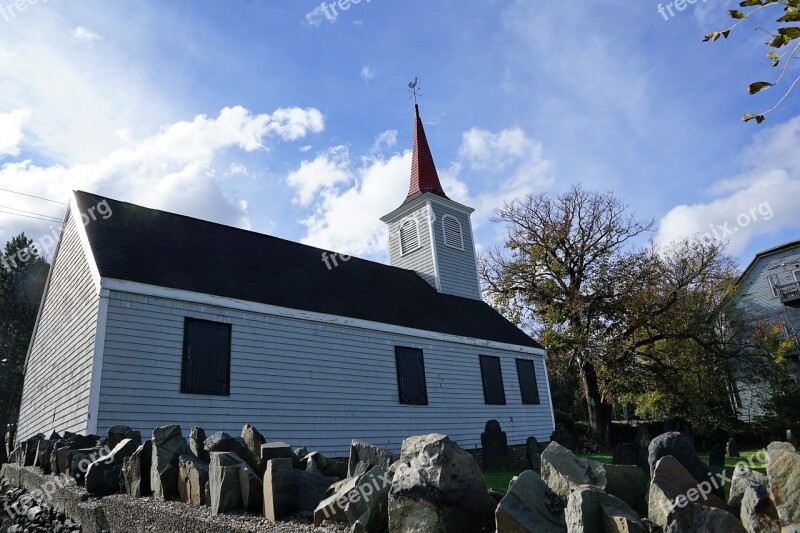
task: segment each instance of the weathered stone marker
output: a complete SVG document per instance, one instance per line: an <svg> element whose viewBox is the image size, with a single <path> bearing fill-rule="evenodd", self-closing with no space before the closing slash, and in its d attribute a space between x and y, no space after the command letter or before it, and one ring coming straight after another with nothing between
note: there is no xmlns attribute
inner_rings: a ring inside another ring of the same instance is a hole
<svg viewBox="0 0 800 533"><path fill-rule="evenodd" d="M503 471L509 469L509 461L507 437L506 433L501 430L501 426L497 420L489 420L485 426L485 431L481 435L483 466L484 471Z"/></svg>

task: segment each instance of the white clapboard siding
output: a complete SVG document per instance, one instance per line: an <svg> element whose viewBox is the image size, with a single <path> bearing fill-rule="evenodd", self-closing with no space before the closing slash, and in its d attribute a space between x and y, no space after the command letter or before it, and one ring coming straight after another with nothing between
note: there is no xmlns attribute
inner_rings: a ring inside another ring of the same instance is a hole
<svg viewBox="0 0 800 533"><path fill-rule="evenodd" d="M553 429L543 359L537 356L480 347L273 316L121 292L110 291L99 405L98 432L115 424L126 424L149 435L155 426L179 423L187 435L192 426L203 426L207 433L223 430L236 435L246 422L255 425L268 439L285 441L297 446L304 445L332 456L347 456L351 439L358 438L398 451L403 439L412 435L443 432L467 448L480 447L480 435L487 420L498 419L511 444L523 444L529 435L546 442ZM232 327L231 393L229 397L180 394L184 317L231 323ZM394 346L421 348L424 353L429 406L399 405ZM484 401L479 361L479 354L501 357L507 406L487 406ZM515 361L517 357L535 360L541 402L539 406L522 405Z"/></svg>
<svg viewBox="0 0 800 533"><path fill-rule="evenodd" d="M64 226L62 240L55 258L46 295L28 357L17 434L19 441L40 432L60 431L86 432L88 421L89 390L99 299L80 240L76 222L70 214Z"/></svg>
<svg viewBox="0 0 800 533"><path fill-rule="evenodd" d="M437 253L438 269L440 278L441 292L474 299L480 299L481 295L475 259L475 251L469 216L461 212L437 202L432 202L432 208L435 216L434 227L434 235ZM445 214L454 217L460 224L463 242L463 250L445 245L444 236L444 226Z"/></svg>
<svg viewBox="0 0 800 533"><path fill-rule="evenodd" d="M436 287L436 280L435 269L431 247L431 239L428 225L426 204L423 203L419 208L405 216L389 223L389 241L390 261L393 266L415 271L432 286ZM400 235L400 229L403 223L410 218L416 220L419 231L419 249L403 254L401 250Z"/></svg>

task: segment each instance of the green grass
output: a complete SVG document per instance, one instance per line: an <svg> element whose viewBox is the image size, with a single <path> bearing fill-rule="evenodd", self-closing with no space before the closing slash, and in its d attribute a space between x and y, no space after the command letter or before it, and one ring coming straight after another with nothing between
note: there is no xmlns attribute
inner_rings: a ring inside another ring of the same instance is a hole
<svg viewBox="0 0 800 533"><path fill-rule="evenodd" d="M744 462L746 467L760 472L765 473L765 466L757 460L756 455L760 450L747 450L745 451L740 451L741 458L734 458L726 457L725 467L728 478L732 476L736 465L740 462ZM512 478L520 474L524 470L507 470L509 471L491 472L485 472L484 476L486 487L503 490L507 490L509 484ZM612 464L612 457L611 453L599 453L595 454L581 454L580 457L597 461L606 464ZM701 459L708 464L708 454L700 454ZM726 484L725 489L726 499L729 492L729 484ZM717 473L721 472L721 468L712 468L712 472ZM748 459L752 457L752 464Z"/></svg>

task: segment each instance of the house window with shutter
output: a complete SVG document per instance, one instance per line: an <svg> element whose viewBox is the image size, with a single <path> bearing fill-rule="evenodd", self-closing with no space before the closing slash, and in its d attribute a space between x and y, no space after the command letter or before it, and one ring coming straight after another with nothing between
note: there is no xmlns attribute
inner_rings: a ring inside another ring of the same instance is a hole
<svg viewBox="0 0 800 533"><path fill-rule="evenodd" d="M767 277L768 281L773 297L778 297L779 293L779 289L778 288L779 284L778 275L774 274Z"/></svg>
<svg viewBox="0 0 800 533"><path fill-rule="evenodd" d="M399 401L402 404L417 405L428 405L427 391L423 355L422 350L410 348L396 347L396 362L398 383Z"/></svg>
<svg viewBox="0 0 800 533"><path fill-rule="evenodd" d="M442 220L444 236L444 241L445 245L456 249L463 250L463 238L462 229L459 221L453 215L444 215Z"/></svg>
<svg viewBox="0 0 800 533"><path fill-rule="evenodd" d="M480 363L484 394L486 404L495 405L505 405L506 401L501 369L501 363L500 358L480 355Z"/></svg>
<svg viewBox="0 0 800 533"><path fill-rule="evenodd" d="M400 241L401 255L404 255L414 251L420 247L420 239L417 221L413 218L409 218L402 223L399 233L400 235Z"/></svg>
<svg viewBox="0 0 800 533"><path fill-rule="evenodd" d="M522 398L522 404L539 405L540 401L537 381L534 363L532 360L517 359L516 363L519 382Z"/></svg>
<svg viewBox="0 0 800 533"><path fill-rule="evenodd" d="M226 396L230 394L231 324L187 318L185 320L181 389L181 393L217 395L222 395Z"/></svg>

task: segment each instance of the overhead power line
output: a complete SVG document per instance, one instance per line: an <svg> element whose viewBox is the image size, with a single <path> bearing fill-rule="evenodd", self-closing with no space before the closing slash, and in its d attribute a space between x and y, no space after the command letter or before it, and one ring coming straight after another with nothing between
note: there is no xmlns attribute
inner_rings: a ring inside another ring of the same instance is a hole
<svg viewBox="0 0 800 533"><path fill-rule="evenodd" d="M25 196L42 200L54 203L63 205L67 205L66 203L46 198L39 196L29 194L11 190L3 188L0 188L0 191L8 192L14 194Z"/></svg>
<svg viewBox="0 0 800 533"><path fill-rule="evenodd" d="M61 223L62 221L54 218L38 217L40 216L22 214L0 210L0 214L5 214L33 219L46 221L48 222Z"/></svg>
<svg viewBox="0 0 800 533"><path fill-rule="evenodd" d="M34 215L42 217L51 218L57 221L61 221L57 217L45 214L29 211L4 205L0 205L0 208L5 209L9 209L13 211L18 211L18 212L30 215Z"/></svg>

